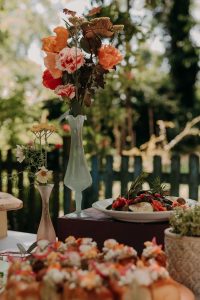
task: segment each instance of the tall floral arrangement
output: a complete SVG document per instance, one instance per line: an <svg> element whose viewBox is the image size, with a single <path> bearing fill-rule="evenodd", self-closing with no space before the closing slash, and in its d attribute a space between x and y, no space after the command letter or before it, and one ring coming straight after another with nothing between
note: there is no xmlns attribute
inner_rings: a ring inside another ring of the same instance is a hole
<svg viewBox="0 0 200 300"><path fill-rule="evenodd" d="M88 107L91 105L93 97L97 89L104 88L106 74L115 68L118 63L120 63L123 57L119 50L112 45L115 35L119 33L123 29L123 25L113 25L109 17L105 17L95 18L94 15L99 12L99 8L94 8L85 16L77 16L76 12L65 9L62 11L66 14L65 27L59 26L54 29L55 36L46 37L42 39L42 49L45 53L44 62L46 69L43 74L43 85L47 88L54 90L55 94L61 97L64 101L68 103L70 108L70 114L76 116L82 113L84 105Z"/></svg>

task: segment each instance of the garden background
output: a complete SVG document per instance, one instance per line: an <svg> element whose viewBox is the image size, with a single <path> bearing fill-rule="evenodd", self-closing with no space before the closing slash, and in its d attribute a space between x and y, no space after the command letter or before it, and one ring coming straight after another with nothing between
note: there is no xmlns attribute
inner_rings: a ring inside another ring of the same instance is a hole
<svg viewBox="0 0 200 300"><path fill-rule="evenodd" d="M60 121L59 118L68 108L42 85L42 73L44 69L41 47L41 39L45 36L52 35L52 29L59 24L64 26L62 9L66 7L77 11L81 14L96 6L102 6L101 12L96 16L109 16L114 24L124 24L124 33L119 36L118 47L125 57L115 73L108 74L106 87L96 95L92 106L86 110L87 120L84 130L84 144L93 179L93 186L85 191L83 207L90 207L93 201L122 194L130 183L143 169L150 174L149 180L156 176L160 176L167 183L173 194L198 199L200 192L199 156L200 150L200 93L199 58L200 36L200 4L198 0L142 0L89 1L25 0L0 0L0 61L1 69L0 94L0 172L3 176L0 182L0 190L7 191L24 200L24 208L18 212L9 213L10 228L35 233L40 216L41 204L33 183L26 173L22 173L11 181L10 176L20 171L20 167L15 158L14 151L17 144L31 143L32 135L29 130L33 123L48 120L56 125L58 131L50 138L49 156L50 168L54 170L55 187L51 203L52 216L55 224L58 215L72 211L74 206L73 195L68 189L63 187L63 178L69 153L70 137L70 128L65 120Z"/></svg>

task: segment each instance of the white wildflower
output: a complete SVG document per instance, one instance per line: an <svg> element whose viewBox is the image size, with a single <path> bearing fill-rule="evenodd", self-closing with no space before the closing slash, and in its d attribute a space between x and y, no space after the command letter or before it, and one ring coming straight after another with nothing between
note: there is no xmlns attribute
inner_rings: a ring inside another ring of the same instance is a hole
<svg viewBox="0 0 200 300"><path fill-rule="evenodd" d="M25 159L24 150L23 146L17 145L16 152L17 161L20 163L22 163L24 160Z"/></svg>
<svg viewBox="0 0 200 300"><path fill-rule="evenodd" d="M44 184L48 182L48 181L52 176L52 171L50 171L43 166L39 168L41 169L36 173L36 178L39 183L43 183Z"/></svg>

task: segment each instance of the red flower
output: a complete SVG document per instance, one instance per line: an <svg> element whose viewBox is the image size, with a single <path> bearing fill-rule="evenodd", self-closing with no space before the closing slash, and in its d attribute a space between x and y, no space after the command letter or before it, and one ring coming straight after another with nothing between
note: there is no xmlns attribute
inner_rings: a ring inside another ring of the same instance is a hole
<svg viewBox="0 0 200 300"><path fill-rule="evenodd" d="M62 148L62 144L55 144L55 149L58 149Z"/></svg>
<svg viewBox="0 0 200 300"><path fill-rule="evenodd" d="M67 124L63 124L62 128L64 132L65 132L69 133L71 130L70 126Z"/></svg>
<svg viewBox="0 0 200 300"><path fill-rule="evenodd" d="M53 78L53 77L50 72L49 70L45 70L43 74L43 85L47 88L54 90L55 90L57 86L62 85L62 81L61 78L56 78L58 79Z"/></svg>

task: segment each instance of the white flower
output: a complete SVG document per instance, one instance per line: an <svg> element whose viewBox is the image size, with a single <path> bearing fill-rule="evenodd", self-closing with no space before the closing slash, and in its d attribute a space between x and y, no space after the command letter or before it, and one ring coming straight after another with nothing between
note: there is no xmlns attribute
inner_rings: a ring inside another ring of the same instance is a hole
<svg viewBox="0 0 200 300"><path fill-rule="evenodd" d="M21 163L22 163L25 158L24 151L23 152L23 147L19 145L17 145L16 152L16 157L18 162Z"/></svg>
<svg viewBox="0 0 200 300"><path fill-rule="evenodd" d="M52 175L52 171L50 171L43 166L39 168L41 169L35 174L36 176L37 181L40 183L44 183L44 184L48 182L48 181L51 177Z"/></svg>

